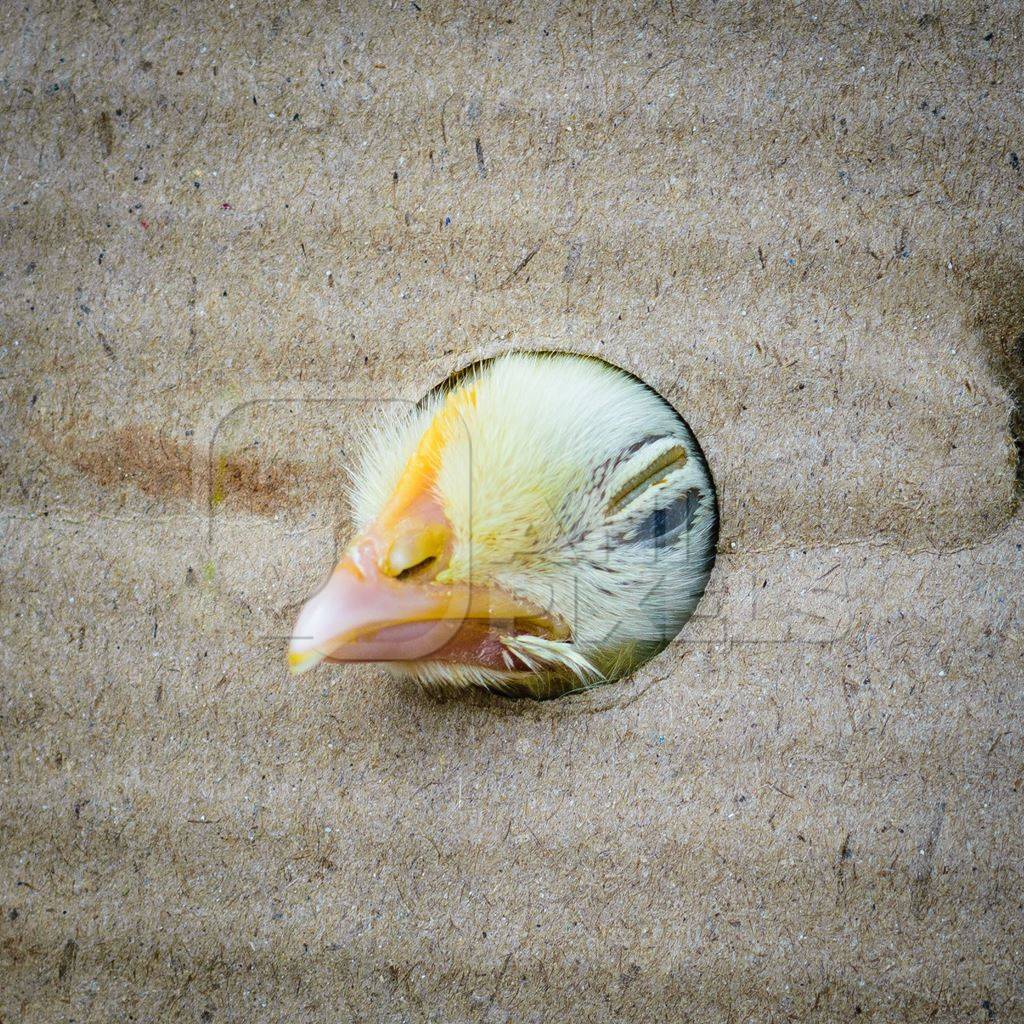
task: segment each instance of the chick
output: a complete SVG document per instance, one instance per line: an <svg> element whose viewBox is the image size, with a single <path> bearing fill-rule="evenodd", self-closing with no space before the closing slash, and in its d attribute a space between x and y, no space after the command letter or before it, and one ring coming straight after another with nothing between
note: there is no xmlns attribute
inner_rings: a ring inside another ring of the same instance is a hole
<svg viewBox="0 0 1024 1024"><path fill-rule="evenodd" d="M476 364L432 390L416 408L396 415L376 428L355 474L352 504L357 534L326 584L305 603L293 632L288 658L292 672L304 672L320 662L382 662L395 673L443 689L477 686L508 694L545 698L619 679L663 649L686 622L703 593L714 562L718 528L716 492L706 460L689 426L667 402L635 377L596 358L560 353L513 353Z"/></svg>

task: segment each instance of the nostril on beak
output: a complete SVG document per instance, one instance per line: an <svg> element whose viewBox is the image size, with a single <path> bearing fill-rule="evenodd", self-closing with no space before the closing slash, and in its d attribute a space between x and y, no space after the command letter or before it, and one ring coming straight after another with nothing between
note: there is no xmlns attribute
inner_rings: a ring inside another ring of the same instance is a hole
<svg viewBox="0 0 1024 1024"><path fill-rule="evenodd" d="M430 556L422 561L403 570L394 578L401 581L420 574L431 566L436 560L434 556Z"/></svg>
<svg viewBox="0 0 1024 1024"><path fill-rule="evenodd" d="M414 571L425 567L436 560L444 550L448 537L447 529L438 525L428 525L401 533L391 544L386 553L377 564L382 574L395 578L403 579Z"/></svg>

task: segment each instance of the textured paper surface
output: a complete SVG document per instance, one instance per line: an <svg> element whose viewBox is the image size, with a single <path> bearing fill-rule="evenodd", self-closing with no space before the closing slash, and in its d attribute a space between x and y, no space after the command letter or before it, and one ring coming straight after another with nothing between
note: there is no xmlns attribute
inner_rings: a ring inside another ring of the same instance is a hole
<svg viewBox="0 0 1024 1024"><path fill-rule="evenodd" d="M1022 529L1014 436L1024 371L1024 46L1019 5L703 4L461 6L428 1L348 6L96 3L13 5L3 12L1 264L4 524L0 717L0 1017L4 1021L300 1021L1009 1020L1022 1018ZM282 637L344 536L343 471L360 431L386 400L410 400L466 361L514 346L573 348L615 360L653 384L687 416L707 451L722 497L721 558L697 619L634 679L591 696L538 705L481 697L441 702L359 667L288 678Z"/></svg>

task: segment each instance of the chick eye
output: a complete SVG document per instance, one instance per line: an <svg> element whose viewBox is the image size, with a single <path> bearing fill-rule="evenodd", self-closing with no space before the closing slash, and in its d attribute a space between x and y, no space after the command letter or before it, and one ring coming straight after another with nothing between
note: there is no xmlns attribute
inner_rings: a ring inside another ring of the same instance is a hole
<svg viewBox="0 0 1024 1024"><path fill-rule="evenodd" d="M636 540L647 545L660 546L680 532L689 530L699 507L700 493L697 488L690 488L673 499L667 506L654 509L636 527Z"/></svg>

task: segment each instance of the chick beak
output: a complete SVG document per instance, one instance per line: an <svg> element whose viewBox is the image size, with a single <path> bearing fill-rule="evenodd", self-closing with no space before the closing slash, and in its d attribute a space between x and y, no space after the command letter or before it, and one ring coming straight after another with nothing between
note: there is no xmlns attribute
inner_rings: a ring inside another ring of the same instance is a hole
<svg viewBox="0 0 1024 1024"><path fill-rule="evenodd" d="M509 668L508 656L501 647L500 636L524 632L552 636L561 633L544 611L498 588L449 581L444 570L451 553L451 535L444 517L437 508L421 507L397 522L381 521L356 538L323 587L308 600L298 616L287 659L292 673L303 673L325 659L340 662L397 662L437 660Z"/></svg>

